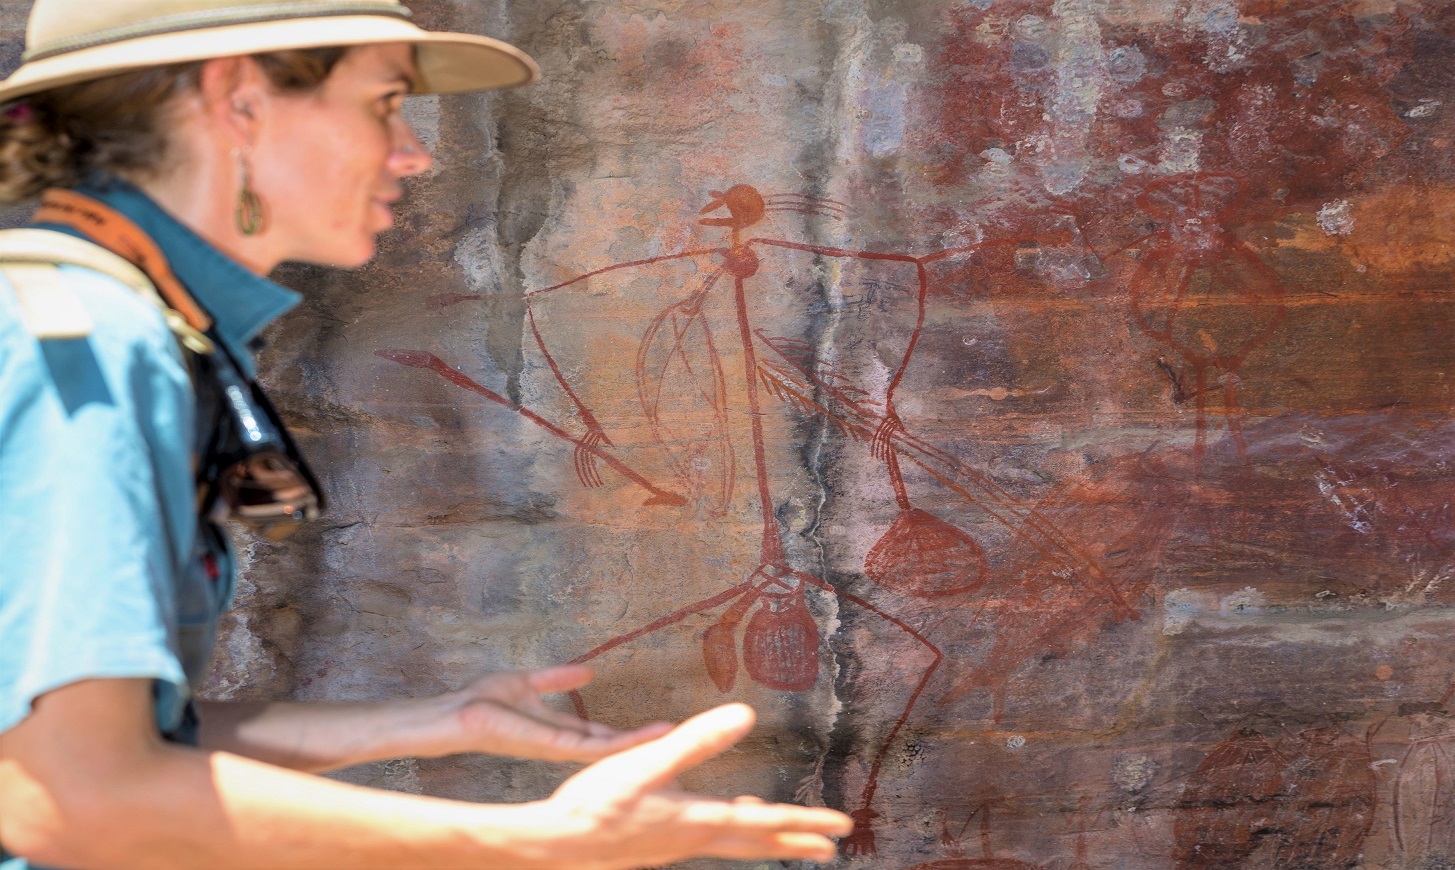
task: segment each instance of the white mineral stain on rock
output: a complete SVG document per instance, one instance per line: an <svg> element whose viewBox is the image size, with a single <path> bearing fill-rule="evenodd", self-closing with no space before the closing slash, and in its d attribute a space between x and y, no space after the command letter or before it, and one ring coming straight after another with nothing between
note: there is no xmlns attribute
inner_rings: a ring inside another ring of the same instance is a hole
<svg viewBox="0 0 1455 870"><path fill-rule="evenodd" d="M1151 758L1143 754L1136 754L1122 757L1118 759L1112 772L1113 782L1124 791L1136 792L1146 788L1154 779L1158 766Z"/></svg>
<svg viewBox="0 0 1455 870"><path fill-rule="evenodd" d="M1236 616L1250 616L1262 614L1267 603L1263 593L1254 587L1247 587L1223 598L1219 609L1222 614Z"/></svg>
<svg viewBox="0 0 1455 870"><path fill-rule="evenodd" d="M1151 165L1145 160L1135 155L1122 155L1118 160L1118 166L1123 173L1129 175L1139 175L1151 168Z"/></svg>
<svg viewBox="0 0 1455 870"><path fill-rule="evenodd" d="M1162 141L1159 156L1159 170L1165 174L1196 173L1200 168L1200 151L1204 136L1201 130L1174 128L1166 133Z"/></svg>
<svg viewBox="0 0 1455 870"><path fill-rule="evenodd" d="M1106 59L1106 68L1109 75L1117 84L1126 85L1135 84L1145 76L1147 65L1146 59L1142 52L1134 46L1118 46L1109 52Z"/></svg>
<svg viewBox="0 0 1455 870"><path fill-rule="evenodd" d="M1327 235L1346 235L1353 231L1355 224L1351 203L1346 200L1337 200L1325 204L1318 213L1317 221Z"/></svg>
<svg viewBox="0 0 1455 870"><path fill-rule="evenodd" d="M1181 6L1183 26L1192 31L1200 31L1208 36L1208 46L1205 60L1210 68L1218 72L1227 72L1243 63L1248 58L1248 43L1241 24L1241 14L1237 0L1189 0Z"/></svg>
<svg viewBox="0 0 1455 870"><path fill-rule="evenodd" d="M1418 119L1430 117L1436 114L1443 102L1435 99L1421 99L1417 105L1409 109L1405 114L1405 118Z"/></svg>
<svg viewBox="0 0 1455 870"><path fill-rule="evenodd" d="M233 596L231 614L236 623L232 630L223 630L218 637L219 652L215 657L206 694L209 700L222 701L235 700L239 694L259 681L259 672L273 666L270 654L253 624L251 605L258 586L249 577L260 544L255 539L239 539L235 551L236 585Z"/></svg>
<svg viewBox="0 0 1455 870"><path fill-rule="evenodd" d="M861 93L859 115L863 120L860 133L864 151L876 158L883 158L897 152L903 140L908 122L907 117L911 85L921 77L924 53L920 46L910 43L899 43L892 47L893 60L878 78L863 82Z"/></svg>
<svg viewBox="0 0 1455 870"><path fill-rule="evenodd" d="M1196 615L1210 611L1216 604L1215 599L1206 593L1198 592L1184 587L1167 592L1163 600L1163 634L1169 636L1177 635L1193 624Z"/></svg>
<svg viewBox="0 0 1455 870"><path fill-rule="evenodd" d="M1371 520L1372 512L1379 507L1373 500L1349 487L1350 481L1339 479L1333 472L1319 472L1315 477L1315 482L1322 494L1339 509L1344 516L1349 527L1360 534L1369 534L1374 530Z"/></svg>
<svg viewBox="0 0 1455 870"><path fill-rule="evenodd" d="M1186 630L1186 628L1192 624L1192 617L1184 615L1175 615L1169 614L1164 617L1163 622L1162 633L1166 636L1174 636L1179 634Z"/></svg>
<svg viewBox="0 0 1455 870"><path fill-rule="evenodd" d="M924 58L924 51L922 47L916 44L910 43L900 43L894 47L894 54L896 63L911 64L917 64L922 62Z"/></svg>
<svg viewBox="0 0 1455 870"><path fill-rule="evenodd" d="M405 758L388 761L384 763L383 768L384 774L383 778L385 787L391 790L412 794L421 794L423 790L418 763L415 758Z"/></svg>
<svg viewBox="0 0 1455 870"><path fill-rule="evenodd" d="M1013 26L1013 33L1016 38L1029 41L1041 41L1048 33L1048 27L1045 19L1039 16L1027 14L1017 19Z"/></svg>
<svg viewBox="0 0 1455 870"><path fill-rule="evenodd" d="M1016 21L1015 34L1023 41L1039 44L1050 50L1056 78L1046 117L1049 127L1045 139L1037 148L1043 183L1047 191L1056 195L1064 195L1078 189L1089 173L1091 131L1110 79L1099 19L1106 0L1057 0L1053 6L1054 24L1035 16L1026 16Z"/></svg>
<svg viewBox="0 0 1455 870"><path fill-rule="evenodd" d="M488 294L497 290L499 286L498 264L502 261L494 235L489 228L478 228L465 235L456 246L454 256L456 263L462 268L467 286L472 293Z"/></svg>

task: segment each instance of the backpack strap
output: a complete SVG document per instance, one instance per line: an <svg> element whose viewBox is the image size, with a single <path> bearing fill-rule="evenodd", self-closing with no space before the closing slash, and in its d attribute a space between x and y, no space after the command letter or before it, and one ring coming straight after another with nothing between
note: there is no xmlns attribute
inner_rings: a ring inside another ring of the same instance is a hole
<svg viewBox="0 0 1455 870"><path fill-rule="evenodd" d="M0 269L14 290L25 326L38 339L73 339L88 337L94 328L92 319L76 291L60 274L58 266L64 264L80 266L113 278L158 308L178 341L185 349L202 354L211 354L215 349L213 342L164 301L154 285L142 271L127 260L96 244L62 232L31 228L0 231Z"/></svg>

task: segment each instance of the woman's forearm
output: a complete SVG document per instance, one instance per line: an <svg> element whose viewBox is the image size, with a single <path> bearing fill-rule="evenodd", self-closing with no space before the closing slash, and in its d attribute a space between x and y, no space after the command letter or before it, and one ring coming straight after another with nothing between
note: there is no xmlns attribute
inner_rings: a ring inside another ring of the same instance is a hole
<svg viewBox="0 0 1455 870"><path fill-rule="evenodd" d="M200 706L202 747L227 752L295 770L315 772L404 756L432 757L460 750L451 744L452 718L458 706L447 696L379 702L336 703L246 702L203 702Z"/></svg>
<svg viewBox="0 0 1455 870"><path fill-rule="evenodd" d="M766 804L753 798L727 801L681 793L673 785L677 775L735 744L752 725L752 710L735 704L704 713L658 737L604 759L569 778L548 801L509 806L479 805L377 791L335 782L228 753L182 747L162 742L153 723L149 680L135 678L79 681L41 695L27 719L0 735L0 836L9 851L41 865L94 868L331 868L465 868L607 870L662 864L697 856L828 860L834 848L825 835L847 833L849 818L830 810Z"/></svg>
<svg viewBox="0 0 1455 870"><path fill-rule="evenodd" d="M123 870L142 866L183 870L205 866L215 870L306 867L353 868L540 868L569 866L564 856L553 854L568 838L548 840L537 821L537 805L500 806L467 804L361 788L282 769L238 756L159 745L122 778L84 801L75 825L70 823L59 855L35 854L41 864Z"/></svg>
<svg viewBox="0 0 1455 870"><path fill-rule="evenodd" d="M94 868L260 868L484 867L515 868L564 866L553 858L537 804L510 806L479 805L405 795L342 784L227 753L187 748L161 742L151 721L149 680L83 680L38 698L31 716L0 736L0 836L9 850L40 865ZM557 846L570 840L570 830L557 830Z"/></svg>
<svg viewBox="0 0 1455 870"><path fill-rule="evenodd" d="M483 675L458 690L431 697L384 702L329 704L265 703L213 703L201 705L201 745L299 770L318 771L377 760L407 756L436 757L454 753L476 752L553 761L592 762L664 734L671 726L658 722L624 732L547 706L542 696L578 689L590 680L591 669L580 666L559 666L541 669L504 671Z"/></svg>

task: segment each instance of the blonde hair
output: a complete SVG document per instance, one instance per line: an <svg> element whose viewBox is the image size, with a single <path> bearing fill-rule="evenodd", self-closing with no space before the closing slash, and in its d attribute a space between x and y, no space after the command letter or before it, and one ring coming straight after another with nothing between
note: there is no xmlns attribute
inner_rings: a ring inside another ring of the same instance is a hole
<svg viewBox="0 0 1455 870"><path fill-rule="evenodd" d="M71 187L93 172L102 171L130 178L151 176L162 170L168 158L167 122L174 99L198 86L201 61L147 69L58 88L32 95L0 113L0 204L11 204L32 198L48 187ZM312 91L321 86L348 48L330 47L259 54L253 57L278 91L295 93Z"/></svg>

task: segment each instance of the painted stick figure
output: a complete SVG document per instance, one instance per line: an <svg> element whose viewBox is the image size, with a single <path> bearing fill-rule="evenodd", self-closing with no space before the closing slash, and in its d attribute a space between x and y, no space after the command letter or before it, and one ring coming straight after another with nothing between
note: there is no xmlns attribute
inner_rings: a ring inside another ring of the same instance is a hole
<svg viewBox="0 0 1455 870"><path fill-rule="evenodd" d="M615 264L527 294L527 322L544 362L586 432L578 436L522 407L513 410L574 445L576 474L585 487L601 485L600 462L649 491L648 505L684 505L696 491L709 492L712 513L725 513L732 498L736 464L727 427L726 372L704 307L714 292L732 283L731 309L741 353L762 531L757 565L741 583L608 640L573 660L583 662L700 613L727 607L703 636L703 656L710 678L723 692L732 689L741 666L756 683L780 691L804 691L817 684L821 635L804 596L809 587L820 589L894 626L926 651L927 657L897 719L873 757L858 807L850 812L859 824L843 846L847 854L876 854L873 804L883 761L944 658L938 646L903 619L790 564L770 484L762 420L764 394L823 421L856 441L867 441L888 479L899 513L865 559L865 576L895 593L929 599L976 594L988 584L988 561L982 546L967 532L912 504L901 464L907 462L1010 531L1023 549L1063 568L1061 573L1121 620L1139 615L1099 560L1047 519L956 458L908 431L894 405L924 327L932 263L983 248L978 244L922 256L805 244L744 234L772 211L788 211L837 217L841 203L793 195L764 196L752 186L738 185L712 195L699 222L728 230L728 245ZM612 437L553 356L536 319L536 299L599 275L655 263L711 256L717 266L651 320L639 344L635 369L638 398L652 436L669 451L691 445L675 462L681 493L653 483L615 459ZM813 348L798 340L772 336L754 326L746 288L761 266L760 249L800 251L827 258L900 264L915 269L916 322L882 402L874 402L817 358ZM421 351L383 351L385 358L430 370L497 403L504 400ZM1012 642L975 673L1010 669L1035 650ZM1001 608L999 633L1009 639L1029 612ZM1004 684L989 678L962 685L958 692ZM434 300L436 305L451 305L477 297L451 295ZM572 695L579 713L586 714L583 698Z"/></svg>

